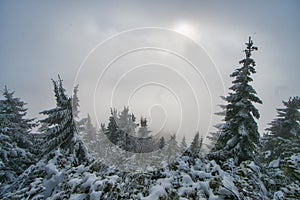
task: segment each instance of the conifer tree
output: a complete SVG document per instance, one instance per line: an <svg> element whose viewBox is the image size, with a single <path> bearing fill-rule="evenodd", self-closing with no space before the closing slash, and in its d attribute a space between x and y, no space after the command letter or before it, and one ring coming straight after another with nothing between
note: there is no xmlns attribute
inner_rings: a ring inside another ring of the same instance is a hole
<svg viewBox="0 0 300 200"><path fill-rule="evenodd" d="M167 158L168 162L173 161L179 154L179 148L176 140L176 136L174 133L170 138L167 144L168 145L166 151Z"/></svg>
<svg viewBox="0 0 300 200"><path fill-rule="evenodd" d="M27 104L18 98L14 97L14 92L10 92L6 86L5 87L3 93L4 99L0 101L0 180L0 184L10 182L24 171L28 167L35 162L35 157L33 154L32 143L33 139L29 133L32 128L36 125L33 121L34 119L26 119L27 109L23 107Z"/></svg>
<svg viewBox="0 0 300 200"><path fill-rule="evenodd" d="M163 136L160 138L159 145L159 149L163 149L165 147L166 143L165 142L165 138Z"/></svg>
<svg viewBox="0 0 300 200"><path fill-rule="evenodd" d="M88 161L88 156L86 148L82 142L83 141L78 140L78 135L75 118L77 117L78 112L78 108L77 87L75 87L73 97L71 98L67 96L60 77L58 77L58 81L52 80L54 88L54 92L56 99L56 107L52 109L43 111L40 113L49 116L39 122L47 125L46 133L46 142L44 146L43 146L45 150L42 154L46 155L52 151L59 149L63 150L67 155L73 155L73 163L77 165Z"/></svg>
<svg viewBox="0 0 300 200"><path fill-rule="evenodd" d="M207 144L206 145L209 150L213 150L222 132L224 124L223 123L219 123L215 125L214 124L214 128L218 129L217 130L213 132L210 132L207 136L208 141L209 139L209 143Z"/></svg>
<svg viewBox="0 0 300 200"><path fill-rule="evenodd" d="M262 139L262 150L261 161L268 170L266 172L266 183L270 189L270 193L275 193L280 190L281 190L285 198L299 199L300 195L296 188L299 188L300 176L300 131L300 97L292 97L287 101L283 101L284 108L277 109L277 118L270 123L270 127L266 129L268 131Z"/></svg>
<svg viewBox="0 0 300 200"><path fill-rule="evenodd" d="M281 108L277 109L277 114L278 112L277 118L270 123L270 127L265 130L270 131L271 135L275 137L281 137L287 139L291 139L300 136L300 111L299 113L300 107L300 98L298 97L292 97L287 101L283 101L282 103L284 104L285 108Z"/></svg>
<svg viewBox="0 0 300 200"><path fill-rule="evenodd" d="M122 110L118 115L118 118L117 123L118 127L125 132L131 135L135 135L135 129L137 126L137 124L135 122L136 119L134 115L130 113L129 112L129 107L124 106L123 112Z"/></svg>
<svg viewBox="0 0 300 200"><path fill-rule="evenodd" d="M80 135L85 144L89 150L95 154L96 153L97 155L100 154L101 150L102 144L100 144L101 140L100 133L98 133L96 128L92 123L92 121L90 115L88 114L86 118L84 118L78 122L77 123L77 128Z"/></svg>
<svg viewBox="0 0 300 200"><path fill-rule="evenodd" d="M129 111L129 107L124 106L123 111L119 112L118 117L119 115L119 119L118 122L119 120L118 126L121 128L125 128L127 126L130 116Z"/></svg>
<svg viewBox="0 0 300 200"><path fill-rule="evenodd" d="M140 126L138 132L138 137L141 138L146 138L150 136L148 135L152 132L148 130L147 119L142 117L141 116L140 122Z"/></svg>
<svg viewBox="0 0 300 200"><path fill-rule="evenodd" d="M202 136L200 139L200 135L198 131L195 135L190 147L190 151L192 154L192 155L197 157L197 155L198 157L202 146L203 140Z"/></svg>
<svg viewBox="0 0 300 200"><path fill-rule="evenodd" d="M83 138L86 143L92 142L96 140L96 137L97 131L93 124L92 123L90 115L88 113L87 117L80 121L82 122L84 127L82 127L83 130L81 131L85 132L83 134Z"/></svg>
<svg viewBox="0 0 300 200"><path fill-rule="evenodd" d="M186 139L184 135L183 137L180 145L181 152L184 153L187 149Z"/></svg>
<svg viewBox="0 0 300 200"><path fill-rule="evenodd" d="M225 124L222 130L222 132L215 147L214 152L210 155L217 160L226 160L229 158L233 158L237 164L245 160L255 160L255 152L257 148L257 144L259 143L259 136L258 127L255 119L259 119L260 115L258 111L252 103L257 103L261 104L262 102L256 95L256 91L250 84L253 80L250 75L256 73L255 66L255 62L251 57L253 51L257 50L257 47L253 46L253 42L249 36L249 40L246 44L245 54L245 58L238 63L243 65L234 71L230 76L234 78L233 85L230 89L232 91L226 98L227 103L226 107Z"/></svg>
<svg viewBox="0 0 300 200"><path fill-rule="evenodd" d="M104 132L104 133L113 144L117 144L118 140L119 142L119 137L118 132L119 128L116 121L117 119L117 113L116 109L112 109L111 107L111 116L109 118L109 122L107 127L105 131Z"/></svg>
<svg viewBox="0 0 300 200"><path fill-rule="evenodd" d="M281 108L277 109L277 118L270 123L269 122L270 127L266 129L269 133L263 137L264 152L269 152L266 160L271 161L280 157L284 158L293 154L300 152L300 144L299 146L300 138L300 97L292 97L287 101L283 101L285 108Z"/></svg>
<svg viewBox="0 0 300 200"><path fill-rule="evenodd" d="M141 117L140 122L140 126L137 133L137 137L136 139L137 141L136 146L137 152L144 153L148 152L152 152L154 150L155 146L152 136L150 135L151 131L148 129L148 125L147 122L148 122L146 118Z"/></svg>
<svg viewBox="0 0 300 200"><path fill-rule="evenodd" d="M219 123L213 126L217 129L217 130L208 134L207 139L209 140L209 144L207 144L205 145L209 148L208 149L212 150L215 146L222 132L222 131L224 124L224 119ZM224 118L226 114L226 106L224 105L220 105L218 106L222 109L220 110L222 111L215 113L215 115L220 116ZM223 96L221 96L221 99L225 101L226 101L226 98Z"/></svg>

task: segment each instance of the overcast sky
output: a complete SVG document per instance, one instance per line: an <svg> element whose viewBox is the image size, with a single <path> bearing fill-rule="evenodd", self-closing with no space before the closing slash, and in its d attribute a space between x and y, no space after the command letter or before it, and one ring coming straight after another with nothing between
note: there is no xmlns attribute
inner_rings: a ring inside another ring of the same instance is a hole
<svg viewBox="0 0 300 200"><path fill-rule="evenodd" d="M165 125L163 132L175 132L181 128L180 134L193 135L197 129L204 136L219 119L210 116L218 111L217 104L222 103L218 97L227 93L232 80L229 76L238 66L238 61L243 58L243 46L250 34L259 50L252 55L257 64L253 85L264 104L258 106L262 116L259 122L261 133L276 115L275 108L282 106L281 101L300 94L299 64L300 4L298 0L273 1L179 1L90 1L0 1L0 88L6 85L27 103L30 116L41 118L37 113L55 105L52 87L50 79L60 74L69 93L71 93L73 85L79 83L79 97L81 101L82 115L90 112L95 121L107 123L110 103L119 109L124 105L129 105L139 118L142 114L150 118L153 130L158 130ZM118 59L107 68L109 62L128 51L151 46L155 49L146 49L131 52Z"/></svg>

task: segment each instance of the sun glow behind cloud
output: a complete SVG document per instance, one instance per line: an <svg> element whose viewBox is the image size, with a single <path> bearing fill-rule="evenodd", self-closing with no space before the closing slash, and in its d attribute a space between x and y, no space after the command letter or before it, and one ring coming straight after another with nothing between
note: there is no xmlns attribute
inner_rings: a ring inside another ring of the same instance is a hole
<svg viewBox="0 0 300 200"><path fill-rule="evenodd" d="M199 37L199 34L196 27L191 23L187 22L179 22L174 25L173 30L190 38L194 40L198 38L196 37Z"/></svg>

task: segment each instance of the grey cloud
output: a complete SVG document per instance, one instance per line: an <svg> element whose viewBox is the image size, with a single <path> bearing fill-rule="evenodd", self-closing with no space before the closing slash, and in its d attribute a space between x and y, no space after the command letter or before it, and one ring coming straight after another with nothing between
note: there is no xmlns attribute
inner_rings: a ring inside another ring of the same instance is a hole
<svg viewBox="0 0 300 200"><path fill-rule="evenodd" d="M35 117L38 112L54 105L51 82L49 78L55 78L59 72L63 78L67 88L71 92L80 63L97 44L112 35L131 28L150 26L173 28L177 22L182 21L193 24L198 32L193 39L202 45L219 69L226 89L231 85L230 73L238 66L238 62L243 56L243 44L247 39L248 35L252 35L255 43L259 47L259 51L254 54L257 64L257 73L254 77L254 86L264 102L264 106L259 106L262 117L259 122L261 131L265 128L267 123L275 116L275 107L281 107L281 101L293 96L300 94L299 63L298 58L300 42L298 37L300 32L298 9L300 5L298 1L263 1L241 2L233 1L219 2L185 1L94 1L87 3L80 1L54 1L50 2L30 1L22 2L2 1L0 7L0 88L7 84L19 96L29 103L30 114ZM81 102L83 111L88 110L85 99L91 84L88 79L93 79L93 77L86 77L83 71L84 83L80 83ZM123 44L139 45L134 41L146 37L142 34L123 42ZM104 86L103 95L109 95L113 82L107 81ZM107 53L123 47L116 43L103 51ZM197 58L197 53L188 48L185 53L192 57ZM125 82L120 88L125 94L131 84ZM101 120L106 120L109 113L109 108L101 113ZM216 94L223 95L223 91L211 84L212 89ZM94 58L100 63L97 73L103 69L104 60ZM148 35L150 40L163 44L159 38ZM216 99L213 106L214 112L222 101ZM215 77L211 75L206 75L206 79L213 84ZM176 59L169 59L170 66L176 66ZM181 82L171 83L176 88L182 87ZM111 80L115 80L121 74L116 71ZM134 60L123 61L124 66ZM135 59L137 63L141 63L143 59ZM192 81L196 77L190 76ZM186 71L187 75L192 71ZM220 120L216 118L214 122Z"/></svg>

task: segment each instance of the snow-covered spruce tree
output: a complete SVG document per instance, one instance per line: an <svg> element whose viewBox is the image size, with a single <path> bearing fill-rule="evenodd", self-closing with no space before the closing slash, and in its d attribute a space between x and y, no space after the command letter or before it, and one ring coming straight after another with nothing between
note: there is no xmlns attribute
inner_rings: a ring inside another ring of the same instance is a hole
<svg viewBox="0 0 300 200"><path fill-rule="evenodd" d="M203 140L202 136L200 139L200 135L198 131L195 135L193 140L190 146L190 149L189 149L192 156L195 157L199 157L200 151L202 146Z"/></svg>
<svg viewBox="0 0 300 200"><path fill-rule="evenodd" d="M118 127L125 132L133 136L136 134L135 130L138 125L135 121L136 121L136 118L133 113L129 113L129 107L124 106L123 112L122 110L118 115L118 118L117 123Z"/></svg>
<svg viewBox="0 0 300 200"><path fill-rule="evenodd" d="M88 113L87 117L81 120L80 121L80 127L82 134L81 134L83 139L86 144L88 144L95 141L97 137L97 130L92 123L90 115Z"/></svg>
<svg viewBox="0 0 300 200"><path fill-rule="evenodd" d="M277 109L277 118L270 123L269 122L270 127L265 130L269 132L263 137L263 145L264 150L267 154L266 160L271 161L281 156L282 158L291 155L291 154L300 152L300 144L299 146L300 138L300 97L293 97L287 101L283 101L285 108L281 108Z"/></svg>
<svg viewBox="0 0 300 200"><path fill-rule="evenodd" d="M219 106L222 110L219 112L215 113L215 115L223 117L223 121L213 126L218 130L211 132L207 135L207 138L209 141L208 145L207 143L206 145L209 150L212 150L215 146L222 132L223 127L225 123L224 120L224 118L226 114L226 105L219 105ZM221 96L222 100L226 101L226 98L223 96Z"/></svg>
<svg viewBox="0 0 300 200"><path fill-rule="evenodd" d="M122 146L122 150L123 149L127 151L134 152L136 151L137 141L138 138L134 137L136 136L136 129L138 125L136 122L136 118L133 113L130 113L129 111L129 107L124 106L124 107L123 111L119 112L117 122L117 124L120 130L121 130L120 135L120 146Z"/></svg>
<svg viewBox="0 0 300 200"><path fill-rule="evenodd" d="M256 91L250 84L253 80L250 76L251 74L256 73L255 68L255 61L251 58L252 52L258 48L252 45L254 44L249 36L249 40L246 44L245 54L245 58L239 62L242 66L234 71L230 76L234 78L233 85L230 89L232 91L226 98L227 103L226 107L225 124L222 130L222 132L217 142L213 151L209 156L218 161L224 161L230 158L234 158L235 163L238 164L246 160L255 160L255 153L259 139L258 127L255 118L259 119L260 115L258 111L252 103L263 103L256 95Z"/></svg>
<svg viewBox="0 0 300 200"><path fill-rule="evenodd" d="M72 169L79 167L83 168L85 164L90 164L89 154L83 143L78 136L75 124L75 118L78 113L78 109L77 86L74 90L74 94L72 98L67 96L63 87L60 77L58 81L52 80L54 87L54 92L56 99L56 107L52 109L40 112L48 116L40 122L44 125L39 138L44 140L40 143L36 143L35 145L40 147L43 151L41 158L35 165L32 165L10 184L0 189L0 199L70 199L72 189L67 183L71 174L73 175ZM63 190L59 188L63 186Z"/></svg>
<svg viewBox="0 0 300 200"><path fill-rule="evenodd" d="M109 141L120 148L124 150L127 149L127 144L126 140L128 136L128 133L125 132L125 130L129 131L129 124L128 126L130 115L126 106L124 109L120 114L116 109L112 109L111 107L111 115L109 118L109 122L107 128L102 128L104 133ZM121 115L121 120L120 118Z"/></svg>
<svg viewBox="0 0 300 200"><path fill-rule="evenodd" d="M140 126L137 133L137 142L136 147L137 151L135 152L143 153L147 152L151 152L153 151L155 147L155 143L151 135L150 136L151 131L149 130L147 122L148 122L146 118L141 117L140 122Z"/></svg>
<svg viewBox="0 0 300 200"><path fill-rule="evenodd" d="M112 109L111 107L111 115L109 118L109 122L107 127L104 131L104 133L109 141L123 150L128 150L127 147L127 142L126 140L128 135L125 131L127 124L126 120L123 119L121 124L119 118L118 112L116 109ZM121 125L122 126L122 130L119 125L120 123Z"/></svg>
<svg viewBox="0 0 300 200"><path fill-rule="evenodd" d="M102 141L106 141L106 144L102 145L105 149L106 155L106 160L113 162L109 164L117 163L121 163L120 164L124 162L126 158L126 155L124 155L124 151L126 147L125 136L125 132L119 128L118 124L119 120L118 115L118 111L115 109L111 108L111 115L109 118L109 122L107 128L104 129L104 135L107 137ZM109 144L112 143L113 145Z"/></svg>
<svg viewBox="0 0 300 200"><path fill-rule="evenodd" d="M283 101L285 108L277 109L278 114L276 119L275 119L270 123L270 127L266 129L268 132L262 139L262 151L261 162L268 168L267 173L266 184L270 190L274 197L279 195L286 199L299 199L300 197L300 157L300 111L299 113L300 105L300 97L293 97L287 101Z"/></svg>
<svg viewBox="0 0 300 200"><path fill-rule="evenodd" d="M146 118L141 117L140 122L140 126L138 130L138 137L140 138L144 138L149 137L149 133L150 135L151 131L149 131L147 123L148 122Z"/></svg>
<svg viewBox="0 0 300 200"><path fill-rule="evenodd" d="M58 149L60 149L67 155L72 155L73 164L77 165L82 164L88 161L88 154L86 148L82 142L82 141L78 139L78 133L76 127L76 123L75 119L78 113L78 106L77 87L74 88L74 93L72 98L68 97L63 87L61 78L59 77L58 81L52 80L54 88L54 92L56 99L56 107L52 109L43 111L42 110L41 114L48 115L48 117L39 121L47 126L45 134L45 138L46 140L43 146L44 151L42 155L46 155L49 153Z"/></svg>
<svg viewBox="0 0 300 200"><path fill-rule="evenodd" d="M119 128L116 121L117 119L117 113L116 109L112 109L111 107L111 116L109 118L109 122L107 127L104 131L104 133L113 144L117 144L117 143L119 139L119 137L118 132Z"/></svg>
<svg viewBox="0 0 300 200"><path fill-rule="evenodd" d="M124 144L118 144L119 143L123 143L124 138L126 133L133 136L136 134L135 131L136 127L138 126L135 122L136 118L133 114L129 113L129 109L128 107L124 107L123 111L118 113L119 112L115 109L111 109L111 115L109 119L109 123L107 128L103 131L108 137L112 143L120 145L122 146Z"/></svg>
<svg viewBox="0 0 300 200"><path fill-rule="evenodd" d="M180 150L182 154L183 153L187 150L187 145L185 136L183 136L180 146Z"/></svg>
<svg viewBox="0 0 300 200"><path fill-rule="evenodd" d="M166 154L167 158L167 162L169 163L173 161L178 156L179 156L180 149L177 143L176 138L176 134L172 134L174 135L171 135L169 141L167 143Z"/></svg>
<svg viewBox="0 0 300 200"><path fill-rule="evenodd" d="M35 119L29 119L25 118L27 109L23 107L27 104L18 98L14 97L14 92L10 92L5 85L3 92L4 99L0 100L0 184L11 182L13 180L32 164L35 162L35 156L31 153L33 153L33 149L32 138L29 133L32 128L36 125L33 121Z"/></svg>
<svg viewBox="0 0 300 200"><path fill-rule="evenodd" d="M291 139L300 136L300 99L297 95L297 97L290 97L288 101L283 101L285 108L281 108L277 109L277 114L278 112L277 118L270 123L270 127L265 130L270 131L272 136L276 137L280 137L288 139Z"/></svg>
<svg viewBox="0 0 300 200"><path fill-rule="evenodd" d="M219 123L215 125L214 124L214 128L218 129L217 130L213 132L210 132L207 136L206 138L209 140L209 143L207 144L206 145L209 150L213 150L222 132L224 124L223 123Z"/></svg>
<svg viewBox="0 0 300 200"><path fill-rule="evenodd" d="M163 149L165 146L166 145L165 138L162 136L159 141L159 149Z"/></svg>
<svg viewBox="0 0 300 200"><path fill-rule="evenodd" d="M103 142L102 140L103 138L100 132L98 132L96 128L92 123L92 121L90 116L88 113L87 117L82 119L78 122L77 123L77 127L79 134L82 139L84 143L87 147L92 156L97 157L104 155L100 153L102 153Z"/></svg>

